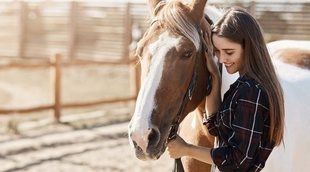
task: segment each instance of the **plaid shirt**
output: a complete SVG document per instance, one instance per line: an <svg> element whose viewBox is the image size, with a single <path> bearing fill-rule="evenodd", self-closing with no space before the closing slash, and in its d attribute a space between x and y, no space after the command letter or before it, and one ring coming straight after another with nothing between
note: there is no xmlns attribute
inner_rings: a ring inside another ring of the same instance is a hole
<svg viewBox="0 0 310 172"><path fill-rule="evenodd" d="M211 134L218 137L218 147L211 150L211 156L218 169L221 171L229 172L242 171L260 171L265 165L265 163L275 144L269 142L268 135L269 125L270 123L268 98L266 93L262 88L255 80L245 76L241 76L236 82L231 85L229 90L225 93L223 102L220 107L219 112L215 115L207 119L205 124Z"/></svg>

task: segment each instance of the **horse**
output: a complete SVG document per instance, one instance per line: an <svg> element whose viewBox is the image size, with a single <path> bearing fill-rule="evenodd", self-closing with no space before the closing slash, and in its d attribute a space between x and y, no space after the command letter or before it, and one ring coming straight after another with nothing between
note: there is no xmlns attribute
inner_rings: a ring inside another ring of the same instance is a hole
<svg viewBox="0 0 310 172"><path fill-rule="evenodd" d="M165 2L158 0L150 0L149 5L151 10L153 19L148 29L142 38L138 43L136 53L140 60L141 68L141 88L138 95L134 114L130 122L128 132L130 144L134 148L137 158L144 160L152 160L157 159L162 155L166 148L170 133L174 133L178 130L178 126L188 113L196 109L194 113L199 118L197 123L204 134L195 134L187 135L187 141L196 140L195 144L203 146L213 147L214 141L206 128L202 126L202 113L204 110L204 101L206 96L210 90L210 78L206 66L205 55L213 56L212 52L211 33L210 25L204 17L205 0L195 0L191 3L185 4L179 1L173 1ZM211 166L196 160L186 160L182 157L182 161L185 171L193 171L210 170ZM185 137L182 133L182 128L179 135Z"/></svg>
<svg viewBox="0 0 310 172"><path fill-rule="evenodd" d="M158 0L150 0L149 3L154 19L138 45L137 54L140 59L142 71L141 76L141 88L139 92L136 104L135 111L129 124L128 133L130 145L134 148L137 158L144 160L155 160L159 158L165 150L167 141L169 137L171 130L175 130L175 122L182 122L180 127L179 134L186 141L193 144L208 147L213 147L214 139L202 124L202 120L204 107L204 99L208 92L207 90L210 80L206 79L208 74L200 48L204 46L200 43L205 41L208 53L212 57L212 44L210 40L210 26L203 18L203 13L206 2L198 0L194 1L190 5L185 5L178 1L172 1L165 3ZM264 171L303 171L303 168L308 169L310 164L306 162L308 149L307 146L310 142L310 138L305 137L310 125L310 109L309 102L310 96L307 90L310 86L310 74L308 70L305 70L274 60L274 64L278 74L284 92L286 116L285 121L286 125L284 139L285 145L275 148L267 162ZM210 171L210 165L185 157L181 158L185 171ZM231 83L235 81L238 75L229 75L223 68L222 81L222 94L226 91ZM207 14L214 22L212 15L220 17L220 15L207 8ZM198 28L202 28L204 39L202 39ZM169 16L168 9L173 10L174 13ZM198 23L201 19L204 25L199 27ZM194 25L188 27L187 24ZM179 26L175 26L178 22Z"/></svg>
<svg viewBox="0 0 310 172"><path fill-rule="evenodd" d="M310 41L302 40L276 40L278 41L269 42L267 45L271 57L278 59L286 63L292 64L301 67L301 68L310 69Z"/></svg>

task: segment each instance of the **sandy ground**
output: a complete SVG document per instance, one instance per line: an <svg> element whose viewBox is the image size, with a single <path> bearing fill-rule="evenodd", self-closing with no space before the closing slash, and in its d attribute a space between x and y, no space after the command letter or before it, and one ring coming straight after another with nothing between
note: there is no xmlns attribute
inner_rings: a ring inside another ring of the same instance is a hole
<svg viewBox="0 0 310 172"><path fill-rule="evenodd" d="M147 171L155 172L162 171L172 171L173 162L165 153L158 161L141 161L136 158L132 149L129 145L127 137L127 121L104 125L99 125L89 119L77 120L68 120L62 124L51 123L47 125L36 128L32 125L33 129L24 130L20 130L21 134L17 135L10 134L1 136L0 147L0 172L51 172L69 172L73 171L78 172L101 172L128 171L132 172ZM128 112L118 110L113 112L121 116L127 116ZM104 116L95 118L98 123Z"/></svg>
<svg viewBox="0 0 310 172"><path fill-rule="evenodd" d="M138 160L135 156L133 150L129 145L127 137L127 126L133 110L133 103L117 103L117 104L97 106L84 109L70 109L62 111L61 124L54 123L53 117L51 112L44 112L24 114L0 115L0 172L84 172L109 172L124 171L128 172L167 171L171 171L173 161L165 154L157 161L146 162ZM70 67L63 70L62 87L63 88L62 97L63 102L85 102L104 98L128 96L129 94L128 68L122 66L118 67L100 66L92 66L80 68ZM28 107L49 104L51 101L49 78L50 74L48 69L9 69L7 70L0 70L0 108Z"/></svg>

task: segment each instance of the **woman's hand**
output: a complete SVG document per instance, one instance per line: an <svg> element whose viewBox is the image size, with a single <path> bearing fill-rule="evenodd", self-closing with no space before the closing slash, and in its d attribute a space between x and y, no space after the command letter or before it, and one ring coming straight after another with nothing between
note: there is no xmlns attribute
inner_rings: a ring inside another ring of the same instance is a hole
<svg viewBox="0 0 310 172"><path fill-rule="evenodd" d="M194 145L186 143L181 137L177 135L175 139L168 142L167 149L169 154L171 158L176 159L183 157L181 156L186 156L191 157L200 161L211 164L214 164L212 160L210 150L211 152L211 148L199 146Z"/></svg>
<svg viewBox="0 0 310 172"><path fill-rule="evenodd" d="M167 151L168 151L171 158L176 159L181 158L179 157L185 156L186 152L186 147L187 149L188 145L178 134L176 137L176 138L168 142L167 147Z"/></svg>
<svg viewBox="0 0 310 172"><path fill-rule="evenodd" d="M210 73L212 77L212 80L215 80L220 81L220 74L217 66L214 61L213 44L212 45L211 34L212 36L210 25L205 21L207 20L202 20L201 22L201 26L203 33L203 40L202 38L203 44L207 47L206 50L205 55L207 68Z"/></svg>
<svg viewBox="0 0 310 172"><path fill-rule="evenodd" d="M210 73L212 80L212 88L210 93L206 98L205 109L206 107L207 114L211 114L217 112L219 107L221 103L220 91L221 87L221 78L220 73L218 67L215 63L213 57L214 59L213 52L213 47L211 39L211 31L206 23L207 22L202 22L202 27L204 31L204 40L203 40L206 46L208 46L207 52L205 52L206 64L207 68Z"/></svg>

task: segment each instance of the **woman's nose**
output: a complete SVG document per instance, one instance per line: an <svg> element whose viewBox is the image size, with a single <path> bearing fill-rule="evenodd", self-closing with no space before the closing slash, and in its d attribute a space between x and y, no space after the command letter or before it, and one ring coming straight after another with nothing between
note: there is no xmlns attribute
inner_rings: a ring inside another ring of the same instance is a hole
<svg viewBox="0 0 310 172"><path fill-rule="evenodd" d="M218 55L218 57L217 55L219 63L225 63L226 62L226 58L222 55Z"/></svg>

